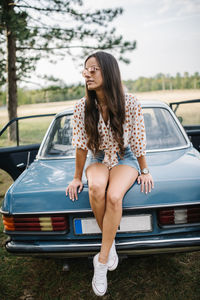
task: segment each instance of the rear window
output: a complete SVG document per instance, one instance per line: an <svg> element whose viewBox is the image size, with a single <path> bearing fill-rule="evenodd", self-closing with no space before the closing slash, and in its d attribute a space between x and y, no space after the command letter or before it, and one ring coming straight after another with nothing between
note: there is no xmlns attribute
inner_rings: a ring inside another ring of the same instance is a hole
<svg viewBox="0 0 200 300"><path fill-rule="evenodd" d="M143 108L143 111L145 126L147 141L147 150L159 150L179 147L183 147L187 145L187 142L179 126L173 117L167 109L163 108Z"/></svg>
<svg viewBox="0 0 200 300"><path fill-rule="evenodd" d="M174 118L167 109L163 108L159 108L143 108L143 112L146 132L147 140L147 150L158 150L176 148L187 146L187 141L184 136L179 126L176 122ZM72 145L73 124L72 120L73 116L71 115L67 115L56 118L47 136L40 152L40 156L44 158L63 157L75 156L75 150Z"/></svg>
<svg viewBox="0 0 200 300"><path fill-rule="evenodd" d="M41 151L41 156L45 157L68 156L74 156L75 154L75 150L72 144L73 127L72 120L72 115L67 115L56 118L48 134L44 144Z"/></svg>

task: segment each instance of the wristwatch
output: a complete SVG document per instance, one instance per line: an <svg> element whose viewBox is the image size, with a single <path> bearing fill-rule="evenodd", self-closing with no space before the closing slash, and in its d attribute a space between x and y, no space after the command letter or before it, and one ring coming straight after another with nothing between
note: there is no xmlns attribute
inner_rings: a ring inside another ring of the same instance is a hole
<svg viewBox="0 0 200 300"><path fill-rule="evenodd" d="M148 173L149 175L149 169L148 168L144 168L141 170L141 174L147 175Z"/></svg>

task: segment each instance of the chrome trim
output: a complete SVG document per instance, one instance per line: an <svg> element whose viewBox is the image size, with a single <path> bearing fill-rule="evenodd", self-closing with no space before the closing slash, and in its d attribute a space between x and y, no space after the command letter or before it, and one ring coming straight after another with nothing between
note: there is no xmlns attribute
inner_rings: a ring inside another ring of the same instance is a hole
<svg viewBox="0 0 200 300"><path fill-rule="evenodd" d="M150 209L168 207L178 207L195 205L199 205L200 204L200 200L199 202L193 202L185 203L179 204L181 203L176 204L172 203L170 204L154 205L142 206L138 206L127 208L123 208L123 211L129 211L133 210L133 211L141 209ZM39 211L35 212L28 212L12 213L13 216L14 215L26 215L45 214L64 214L79 213L83 213L92 212L92 210L90 207L89 209L77 210L66 210L56 211L52 211L46 212L48 211L43 212ZM7 212L3 212L3 214L11 214L11 213ZM1 213L1 209L0 211Z"/></svg>
<svg viewBox="0 0 200 300"><path fill-rule="evenodd" d="M190 144L185 145L185 146L170 148L157 149L151 150L146 150L146 153L154 153L161 152L174 151L179 150L186 149L191 147L191 141Z"/></svg>
<svg viewBox="0 0 200 300"><path fill-rule="evenodd" d="M0 208L0 213L2 214L9 215L9 212L7 211L2 210L2 208Z"/></svg>
<svg viewBox="0 0 200 300"><path fill-rule="evenodd" d="M142 249L136 250L138 249L128 250L118 250L118 253L126 255L140 255L153 254L170 253L175 253L182 252L195 251L200 250L200 245L196 245L198 246L188 246L184 247L164 248L166 247L160 248L150 249L146 249L140 250Z"/></svg>
<svg viewBox="0 0 200 300"><path fill-rule="evenodd" d="M47 138L48 134L50 130L53 125L53 123L54 123L56 118L54 118L50 124L43 139L41 144L40 145L38 152L36 156L36 158L37 160L40 155L40 153Z"/></svg>
<svg viewBox="0 0 200 300"><path fill-rule="evenodd" d="M177 224L165 225L161 225L159 222L159 226L163 229L172 229L176 228L174 229L180 228L184 226L185 227L198 227L200 226L200 222L198 223L183 223Z"/></svg>
<svg viewBox="0 0 200 300"><path fill-rule="evenodd" d="M193 237L195 238L181 238L171 239L155 240L151 240L145 241L147 240L141 241L125 242L120 243L120 247L122 244L122 246L129 245L134 245L141 244L141 243L146 245L154 243L156 244L169 243L182 242L199 241L200 243L200 237L195 237L197 238ZM118 244L116 242L116 248Z"/></svg>
<svg viewBox="0 0 200 300"><path fill-rule="evenodd" d="M166 248L146 249L142 249L136 250L138 249L128 250L119 250L117 251L119 255L120 256L126 258L129 256L145 255L154 254L161 254L185 252L199 251L200 250L200 246L188 246L186 247L182 247ZM85 252L56 252L58 253L52 252L44 253L40 252L36 253L19 253L11 252L12 254L13 255L25 257L25 256L32 257L37 257L64 258L87 257L87 258L91 257L97 253L97 251L92 251L88 252L84 251Z"/></svg>
<svg viewBox="0 0 200 300"><path fill-rule="evenodd" d="M37 155L37 160L54 160L69 159L75 159L75 156L69 156L55 157L51 156L53 157L44 157Z"/></svg>
<svg viewBox="0 0 200 300"><path fill-rule="evenodd" d="M185 145L185 146L170 148L157 149L151 150L146 150L146 153L153 153L162 152L173 151L186 149L191 147L191 142L188 142L190 143ZM69 156L55 157L51 156L53 157L44 157L37 155L36 159L39 160L53 160L70 159L75 159L75 156ZM88 155L87 156L88 158Z"/></svg>
<svg viewBox="0 0 200 300"><path fill-rule="evenodd" d="M8 243L11 250L12 248L16 249L18 248L18 249L22 248L25 250L30 250L28 249L36 250L42 248L43 251L48 250L50 247L53 251L53 249L57 249L62 251L62 249L79 248L85 249L93 247L94 248L101 247L101 242L99 243L86 243L88 244L78 243L74 242L74 243L67 241L66 243L68 244L51 244L53 245L37 244L38 245L31 244L31 245L23 243L24 242L9 241L6 245L7 247ZM169 242L172 249L172 243L180 243L195 242L199 242L200 244L200 237L194 237L192 238L184 238L166 239L162 239L158 240L154 239L148 240L133 241L121 242L116 242L116 247L118 251L118 247L123 246L128 246L147 245L151 246L152 245L161 246ZM128 248L127 251L129 251Z"/></svg>

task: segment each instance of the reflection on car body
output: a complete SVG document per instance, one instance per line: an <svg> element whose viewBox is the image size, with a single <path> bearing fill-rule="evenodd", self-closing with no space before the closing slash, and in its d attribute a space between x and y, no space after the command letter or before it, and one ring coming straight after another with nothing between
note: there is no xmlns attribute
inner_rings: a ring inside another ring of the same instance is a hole
<svg viewBox="0 0 200 300"><path fill-rule="evenodd" d="M116 238L116 247L119 254L134 255L140 254L200 250L200 154L192 145L179 121L168 106L160 102L143 101L142 105L147 137L147 161L155 182L155 189L147 195L140 192L140 188L137 182L128 190L123 200L123 214ZM6 234L11 238L6 244L6 249L10 252L21 255L54 256L71 257L76 256L87 256L99 251L101 240L100 231L96 222L89 204L88 189L86 178L83 176L84 189L79 195L79 201L72 202L65 194L66 187L73 177L75 165L75 150L72 146L72 120L73 110L59 113L51 124L44 138L35 161L20 176L9 189L5 197L1 210Z"/></svg>

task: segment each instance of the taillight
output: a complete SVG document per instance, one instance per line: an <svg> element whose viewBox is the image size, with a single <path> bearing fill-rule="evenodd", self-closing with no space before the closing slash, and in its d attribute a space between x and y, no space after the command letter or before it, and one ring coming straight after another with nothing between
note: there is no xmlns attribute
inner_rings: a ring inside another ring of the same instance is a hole
<svg viewBox="0 0 200 300"><path fill-rule="evenodd" d="M158 211L158 219L159 225L163 226L166 225L186 224L195 223L200 223L200 206L195 206L197 207L178 208L168 209L163 209Z"/></svg>
<svg viewBox="0 0 200 300"><path fill-rule="evenodd" d="M3 219L3 223L6 231L65 231L69 229L67 217L65 216L5 216L4 214Z"/></svg>

